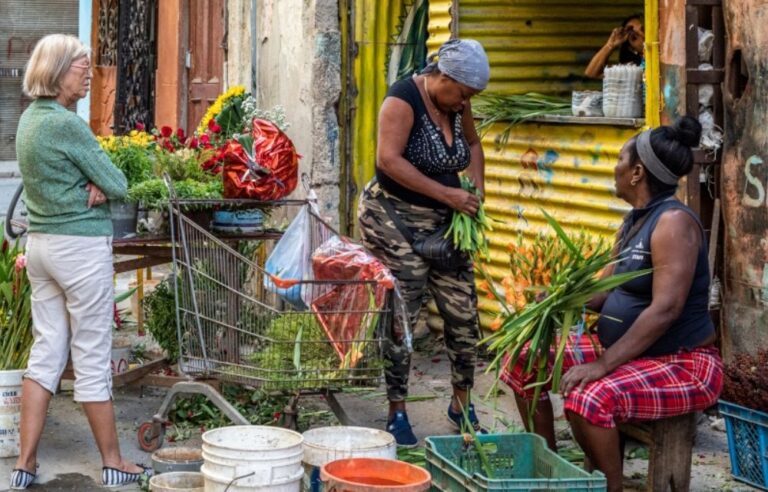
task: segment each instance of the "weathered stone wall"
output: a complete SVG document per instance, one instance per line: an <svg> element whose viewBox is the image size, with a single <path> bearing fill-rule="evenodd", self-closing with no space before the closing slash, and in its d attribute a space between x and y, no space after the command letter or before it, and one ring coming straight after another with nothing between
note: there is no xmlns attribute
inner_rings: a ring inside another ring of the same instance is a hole
<svg viewBox="0 0 768 492"><path fill-rule="evenodd" d="M283 106L291 126L288 132L301 155L300 172L307 174L314 189L318 193L323 214L328 216L336 226L339 220L339 184L340 178L339 143L339 128L336 111L340 90L340 51L341 41L339 27L338 2L334 0L264 0L257 3L257 48L256 93L261 107L267 109L277 105ZM301 185L294 195L303 197L304 191Z"/></svg>
<svg viewBox="0 0 768 492"><path fill-rule="evenodd" d="M724 2L726 27L728 35L724 97L726 113L725 143L722 174L722 189L725 231L725 245L726 275L724 309L726 326L724 348L727 355L742 352L752 352L768 348L768 129L765 122L768 111L768 22L768 5L762 0L732 0Z"/></svg>

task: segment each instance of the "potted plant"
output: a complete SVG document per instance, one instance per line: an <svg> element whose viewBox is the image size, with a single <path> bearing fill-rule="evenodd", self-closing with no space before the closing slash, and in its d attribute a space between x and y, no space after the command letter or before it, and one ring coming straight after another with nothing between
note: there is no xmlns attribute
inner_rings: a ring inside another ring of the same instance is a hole
<svg viewBox="0 0 768 492"><path fill-rule="evenodd" d="M111 136L98 138L100 144L117 168L121 170L126 177L129 190L152 176L153 163L155 154L152 149L155 145L152 135L140 130L132 130L129 134L122 136ZM114 236L120 238L135 234L138 214L138 203L129 199L124 201L110 201L110 208L113 224Z"/></svg>
<svg viewBox="0 0 768 492"><path fill-rule="evenodd" d="M27 363L33 341L32 330L31 299L31 289L26 272L26 261L18 241L12 244L5 240L0 230L0 306L0 432L4 437L0 442L0 458L17 456L19 452L19 418L21 398L22 376Z"/></svg>

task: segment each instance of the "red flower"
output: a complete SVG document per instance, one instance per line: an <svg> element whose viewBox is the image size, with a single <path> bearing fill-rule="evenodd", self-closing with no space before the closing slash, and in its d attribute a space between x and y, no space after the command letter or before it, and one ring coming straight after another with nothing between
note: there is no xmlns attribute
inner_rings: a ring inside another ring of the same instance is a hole
<svg viewBox="0 0 768 492"><path fill-rule="evenodd" d="M199 142L197 138L193 137L189 140L188 144L189 148L193 149L197 149L199 146Z"/></svg>
<svg viewBox="0 0 768 492"><path fill-rule="evenodd" d="M208 134L204 134L200 137L199 141L201 145L205 148L209 147L210 145L210 138Z"/></svg>
<svg viewBox="0 0 768 492"><path fill-rule="evenodd" d="M161 129L161 133L162 137L167 138L172 137L170 136L174 133L171 127L167 126L163 126Z"/></svg>
<svg viewBox="0 0 768 492"><path fill-rule="evenodd" d="M221 132L221 128L216 122L214 119L210 119L208 123L208 129L212 132L217 134Z"/></svg>
<svg viewBox="0 0 768 492"><path fill-rule="evenodd" d="M145 126L143 123L139 122L137 122L135 126L135 129L139 131L144 131L146 127Z"/></svg>
<svg viewBox="0 0 768 492"><path fill-rule="evenodd" d="M181 141L183 141L185 140L185 136L183 128L178 128L176 132L176 134L177 138Z"/></svg>
<svg viewBox="0 0 768 492"><path fill-rule="evenodd" d="M173 145L169 140L165 140L162 144L163 147L170 152L174 152L176 150Z"/></svg>

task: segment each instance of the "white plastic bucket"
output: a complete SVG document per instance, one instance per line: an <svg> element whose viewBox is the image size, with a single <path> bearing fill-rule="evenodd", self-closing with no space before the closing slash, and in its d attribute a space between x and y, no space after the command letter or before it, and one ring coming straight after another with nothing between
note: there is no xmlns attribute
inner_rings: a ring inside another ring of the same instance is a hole
<svg viewBox="0 0 768 492"><path fill-rule="evenodd" d="M228 487L229 492L261 491L280 492L299 492L303 475L302 460L303 453L302 448L303 437L299 433L282 428L263 426L232 426L209 431L203 434L202 452L204 463L201 470L205 478L205 492L224 492Z"/></svg>
<svg viewBox="0 0 768 492"><path fill-rule="evenodd" d="M322 490L322 484L320 478L320 469L326 464L340 459L353 458L374 458L397 459L397 448L395 438L389 433L381 430L362 427L344 426L333 426L312 429L304 433L304 473L303 490L315 492Z"/></svg>
<svg viewBox="0 0 768 492"><path fill-rule="evenodd" d="M20 451L20 441L19 430L21 403L22 387L22 377L25 370L9 370L5 371L0 371L0 458L5 458L18 456Z"/></svg>
<svg viewBox="0 0 768 492"><path fill-rule="evenodd" d="M204 492L204 478L202 474L198 472L170 472L159 475L153 476L150 480L149 484L151 492Z"/></svg>

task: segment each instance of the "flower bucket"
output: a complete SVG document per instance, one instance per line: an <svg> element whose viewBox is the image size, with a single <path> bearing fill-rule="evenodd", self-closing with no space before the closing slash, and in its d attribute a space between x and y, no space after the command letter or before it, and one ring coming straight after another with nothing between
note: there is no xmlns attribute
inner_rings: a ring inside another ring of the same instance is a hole
<svg viewBox="0 0 768 492"><path fill-rule="evenodd" d="M248 210L239 210L235 211L223 210L214 211L213 218L212 228L217 231L221 232L238 233L251 233L263 231L264 220L264 216L261 210L257 209L252 209Z"/></svg>
<svg viewBox="0 0 768 492"><path fill-rule="evenodd" d="M20 451L20 439L19 430L21 403L22 387L22 377L25 370L8 370L4 371L0 371L0 458L6 458L18 456Z"/></svg>
<svg viewBox="0 0 768 492"><path fill-rule="evenodd" d="M113 237L120 239L136 235L138 216L138 203L119 201L110 201L109 203L113 229Z"/></svg>

